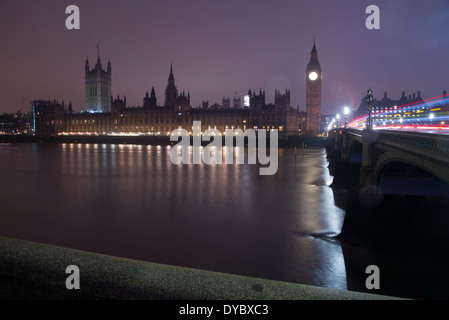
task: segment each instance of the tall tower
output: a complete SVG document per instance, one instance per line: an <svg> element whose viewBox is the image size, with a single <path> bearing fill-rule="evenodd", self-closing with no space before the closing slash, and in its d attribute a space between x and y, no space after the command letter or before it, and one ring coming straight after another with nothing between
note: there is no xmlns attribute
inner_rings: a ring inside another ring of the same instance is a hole
<svg viewBox="0 0 449 320"><path fill-rule="evenodd" d="M168 107L173 107L175 106L178 95L177 89L175 85L175 81L173 73L173 69L171 65L168 84L165 91L165 106Z"/></svg>
<svg viewBox="0 0 449 320"><path fill-rule="evenodd" d="M85 101L87 110L94 112L111 112L111 103L112 97L111 86L112 70L110 61L108 61L107 71L102 69L99 51L99 45L97 45L97 62L94 68L90 71L88 59L86 57L85 70Z"/></svg>
<svg viewBox="0 0 449 320"><path fill-rule="evenodd" d="M321 94L322 72L320 64L318 60L318 54L314 40L313 47L311 53L311 57L306 70L306 105L307 121L306 134L312 136L316 136L320 134L321 120Z"/></svg>

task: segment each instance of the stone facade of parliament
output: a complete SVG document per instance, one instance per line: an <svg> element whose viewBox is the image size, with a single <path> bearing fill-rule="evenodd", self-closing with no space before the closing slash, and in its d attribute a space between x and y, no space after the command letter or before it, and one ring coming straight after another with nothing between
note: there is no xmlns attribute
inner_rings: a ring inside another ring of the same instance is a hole
<svg viewBox="0 0 449 320"><path fill-rule="evenodd" d="M99 56L94 70L90 70L86 59L86 102L90 108L89 112L74 113L71 104L65 105L56 101L37 100L33 101L34 127L36 136L55 136L65 134L122 134L145 135L168 135L176 129L184 129L192 133L192 126L194 121L201 121L201 131L208 129L216 129L223 133L228 129L264 129L268 130L277 129L280 136L299 135L303 126L301 114L299 108L292 108L290 104L290 90L282 92L276 90L274 103L267 104L265 98L265 92L261 91L257 92L249 90L247 97L249 97L249 105L239 108L219 108L209 107L208 102L204 102L201 107L193 108L190 103L190 94L179 93L175 84L174 71L171 67L163 105L158 104L154 88L144 96L142 107L128 107L125 98L109 96L110 104L105 104L104 96L110 93L110 83L111 65L109 61L107 71L102 70ZM95 106L94 101L102 101L103 105Z"/></svg>

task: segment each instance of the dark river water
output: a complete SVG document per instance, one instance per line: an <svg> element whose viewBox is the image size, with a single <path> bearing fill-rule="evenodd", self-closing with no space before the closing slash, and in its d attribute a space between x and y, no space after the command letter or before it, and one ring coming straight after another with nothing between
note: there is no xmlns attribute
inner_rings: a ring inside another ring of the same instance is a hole
<svg viewBox="0 0 449 320"><path fill-rule="evenodd" d="M329 173L325 150L318 148L298 151L296 158L293 149L279 149L279 164L277 174L269 176L259 176L259 165L207 165L203 164L175 165L170 162L170 146L160 146L88 144L11 144L0 146L0 235L140 260L334 288L364 291L364 269L369 263L369 257L381 254L370 249L344 243L336 237L341 230L345 215L345 191L335 191L329 187L333 178ZM428 283L424 278L415 287L412 280L418 277L413 271L394 284L393 276L381 284L389 289L380 293L403 296L409 293L424 292L428 296L447 297L444 284ZM409 252L387 252L387 265L397 266L399 275L417 256ZM432 266L426 265L419 269L421 278L432 271ZM446 280L445 262L439 264L438 270ZM419 257L427 261L431 258L422 253ZM237 148L235 152L246 152Z"/></svg>

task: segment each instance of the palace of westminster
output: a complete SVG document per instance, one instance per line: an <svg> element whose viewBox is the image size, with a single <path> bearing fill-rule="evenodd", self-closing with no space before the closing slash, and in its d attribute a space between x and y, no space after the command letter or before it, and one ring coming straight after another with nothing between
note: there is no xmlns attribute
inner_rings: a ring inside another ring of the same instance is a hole
<svg viewBox="0 0 449 320"><path fill-rule="evenodd" d="M56 101L38 100L33 100L33 115L34 131L36 136L45 136L94 134L105 135L118 134L141 135L168 135L176 129L184 129L191 132L193 121L201 121L201 131L208 129L216 129L223 133L227 129L264 129L268 130L277 129L280 137L303 134L314 136L321 134L321 89L322 73L318 58L318 53L314 42L309 63L306 69L306 112L300 112L299 108L292 108L290 104L290 93L288 89L283 92L275 91L274 103L267 104L265 100L265 94L262 90L258 92L249 90L248 94L244 97L244 105L242 106L239 99L235 99L231 108L229 99L223 99L223 106L215 105L210 106L205 100L200 107L192 107L190 103L190 93L179 92L175 84L175 79L172 66L170 71L163 104L158 104L154 88L144 96L142 107L127 107L126 98L112 97L111 88L112 69L110 60L107 66L107 71L103 69L99 54L95 67L90 69L88 58L85 64L85 100L87 111L75 113L71 104L67 106Z"/></svg>

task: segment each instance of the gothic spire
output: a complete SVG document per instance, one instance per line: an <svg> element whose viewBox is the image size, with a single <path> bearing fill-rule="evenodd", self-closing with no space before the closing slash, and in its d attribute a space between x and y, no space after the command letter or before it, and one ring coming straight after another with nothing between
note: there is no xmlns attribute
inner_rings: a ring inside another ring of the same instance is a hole
<svg viewBox="0 0 449 320"><path fill-rule="evenodd" d="M172 63L170 69L169 81L169 85L174 85L175 82L173 72Z"/></svg>
<svg viewBox="0 0 449 320"><path fill-rule="evenodd" d="M312 58L313 56L317 57L318 53L316 47L315 36L314 38L314 42L313 47L311 52Z"/></svg>
<svg viewBox="0 0 449 320"><path fill-rule="evenodd" d="M313 48L312 48L310 60L308 66L309 67L316 66L314 67L319 67L320 65L318 58L318 52L316 48L316 42L314 37L314 39Z"/></svg>
<svg viewBox="0 0 449 320"><path fill-rule="evenodd" d="M102 67L101 64L100 55L99 42L97 42L97 59L96 68L102 69L100 68Z"/></svg>

